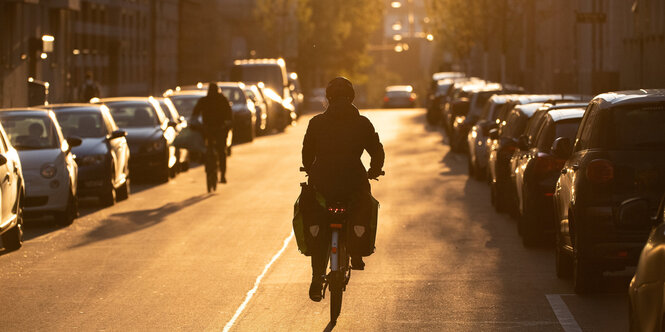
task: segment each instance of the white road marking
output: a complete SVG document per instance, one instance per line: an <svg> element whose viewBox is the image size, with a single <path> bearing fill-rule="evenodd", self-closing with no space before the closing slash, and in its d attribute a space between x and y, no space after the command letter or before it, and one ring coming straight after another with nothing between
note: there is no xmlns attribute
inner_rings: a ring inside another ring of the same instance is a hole
<svg viewBox="0 0 665 332"><path fill-rule="evenodd" d="M561 297L561 294L547 294L546 297L561 326L565 332L581 332L582 330L576 321L574 317Z"/></svg>
<svg viewBox="0 0 665 332"><path fill-rule="evenodd" d="M282 248L275 254L269 262L264 268L262 272L257 278L252 289L248 291L245 299L241 305L237 309L233 317L227 323L224 327L223 332L228 332L232 327L239 316L240 316L251 299L256 292L263 278L266 274L272 265L281 255L284 252L292 238L294 237L294 233L292 231L291 234L284 240Z"/></svg>

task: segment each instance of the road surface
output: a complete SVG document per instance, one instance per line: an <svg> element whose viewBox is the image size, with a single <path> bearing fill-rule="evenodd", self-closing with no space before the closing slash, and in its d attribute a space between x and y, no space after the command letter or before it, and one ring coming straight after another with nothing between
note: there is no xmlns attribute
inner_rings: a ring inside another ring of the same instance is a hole
<svg viewBox="0 0 665 332"><path fill-rule="evenodd" d="M205 194L204 170L199 166L163 185L135 185L131 199L102 210L94 200L83 201L83 215L70 227L58 228L45 221L26 221L26 242L20 251L0 254L0 326L7 331L154 331L159 330L230 331L330 331L328 297L319 303L310 302L307 293L311 275L308 258L299 254L290 235L293 204L304 176L299 172L301 143L309 116L284 133L257 138L253 143L236 146L229 161L228 183L213 194ZM335 331L579 331L627 331L627 273L611 277L602 294L584 297L573 295L570 281L555 278L552 247L545 245L537 249L524 249L516 232L515 222L491 209L488 186L466 177L466 156L450 153L441 133L424 125L424 110L364 110L377 129L386 148L386 177L373 183L373 194L381 203L376 253L366 259L366 271L353 271Z"/></svg>

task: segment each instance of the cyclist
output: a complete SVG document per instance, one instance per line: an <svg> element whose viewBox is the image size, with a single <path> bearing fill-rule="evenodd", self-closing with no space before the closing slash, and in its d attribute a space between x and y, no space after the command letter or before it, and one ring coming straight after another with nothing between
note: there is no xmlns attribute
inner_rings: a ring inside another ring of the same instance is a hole
<svg viewBox="0 0 665 332"><path fill-rule="evenodd" d="M308 175L310 184L328 200L346 200L359 197L367 197L367 199L357 199L357 204L364 206L354 210L369 219L363 211L369 211L369 198L370 188L369 179L376 179L382 172L385 157L383 147L371 122L359 113L358 109L352 104L355 94L352 83L344 77L338 77L330 81L326 89L326 94L329 104L325 112L314 117L310 121L303 141L302 158L304 168ZM321 301L328 256L327 242L313 249L311 257L312 273L312 280L309 291L310 300ZM351 252L351 261L352 269L361 270L365 268L362 256L355 256ZM360 156L365 150L371 155L370 169L366 171ZM329 240L321 236L323 240Z"/></svg>
<svg viewBox="0 0 665 332"><path fill-rule="evenodd" d="M216 83L212 82L208 86L208 90L207 95L199 99L195 106L191 117L192 121L197 122L200 115L207 149L216 149L219 160L220 183L226 183L225 172L226 174L226 144L229 128L231 128L233 115L229 100L220 92Z"/></svg>

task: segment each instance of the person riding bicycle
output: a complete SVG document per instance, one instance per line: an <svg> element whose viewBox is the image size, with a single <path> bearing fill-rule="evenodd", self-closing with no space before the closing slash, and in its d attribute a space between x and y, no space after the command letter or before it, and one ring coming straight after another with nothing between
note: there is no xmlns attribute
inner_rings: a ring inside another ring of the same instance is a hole
<svg viewBox="0 0 665 332"><path fill-rule="evenodd" d="M377 133L369 119L361 115L356 107L352 104L355 94L352 83L344 77L338 77L330 81L326 89L326 97L330 103L324 113L314 116L310 121L303 141L302 156L303 166L309 177L309 183L328 200L343 200L355 197L365 197L369 199L358 199L359 203L365 207L356 210L369 210L370 185L368 179L376 179L382 172L385 154ZM312 280L309 291L310 298L317 302L321 300L328 256L327 243L313 250L311 257L312 273ZM360 270L364 269L364 263L361 256L351 254L352 269ZM360 158L365 150L371 155L370 169L366 171Z"/></svg>
<svg viewBox="0 0 665 332"><path fill-rule="evenodd" d="M199 99L194 108L191 118L194 122L198 121L198 116L201 116L202 127L207 149L214 148L217 152L219 160L220 183L226 183L225 172L226 174L226 143L229 130L232 125L233 115L230 102L220 91L216 83L209 83L207 95Z"/></svg>

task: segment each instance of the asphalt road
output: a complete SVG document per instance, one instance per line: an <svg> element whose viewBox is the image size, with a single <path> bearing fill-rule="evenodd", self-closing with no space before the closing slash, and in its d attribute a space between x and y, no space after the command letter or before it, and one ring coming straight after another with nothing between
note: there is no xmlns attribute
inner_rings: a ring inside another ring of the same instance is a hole
<svg viewBox="0 0 665 332"><path fill-rule="evenodd" d="M203 167L194 168L164 185L135 185L131 199L101 210L94 201L83 201L83 216L66 228L51 226L48 221L27 221L27 240L20 251L0 254L0 329L10 331L106 331L222 330L241 331L330 331L328 298L318 304L310 301L307 294L311 273L308 258L299 254L290 235L293 204L304 176L299 172L301 143L309 116L284 133L259 138L253 143L235 147L229 162L228 182L214 194L206 194ZM583 297L572 295L571 282L555 278L552 247L524 250L511 218L496 214L490 206L488 186L467 177L465 156L450 153L441 133L424 125L424 110L377 110L363 112L372 120L386 148L386 177L373 183L373 194L381 203L376 253L366 259L366 271L353 271L335 331L577 331L624 331L628 329L626 292L629 272L610 277L601 294Z"/></svg>

